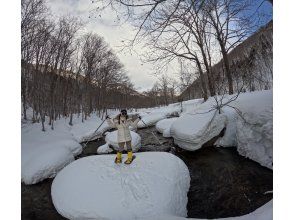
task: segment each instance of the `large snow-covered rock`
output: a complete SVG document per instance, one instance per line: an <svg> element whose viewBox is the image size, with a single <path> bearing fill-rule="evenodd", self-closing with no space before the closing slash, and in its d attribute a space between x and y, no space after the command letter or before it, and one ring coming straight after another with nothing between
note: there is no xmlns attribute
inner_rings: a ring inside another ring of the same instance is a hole
<svg viewBox="0 0 294 220"><path fill-rule="evenodd" d="M190 182L190 178L188 169L182 160L172 154L163 152L145 152L136 154L137 157L131 165L122 164L118 165L114 163L114 159L115 155L104 155L85 157L75 161L67 166L57 174L52 184L51 193L54 206L61 215L69 219L95 219L114 220L118 219L123 220L146 218L152 215L158 216L163 214L186 217L187 193L189 189Z"/></svg>
<svg viewBox="0 0 294 220"><path fill-rule="evenodd" d="M237 145L237 136L236 131L237 121L238 115L235 109L230 107L226 107L222 108L223 113L226 117L227 119L225 125L225 132L224 136L218 139L215 144L216 146L229 147L236 147Z"/></svg>
<svg viewBox="0 0 294 220"><path fill-rule="evenodd" d="M273 218L273 200L272 200L261 207L257 209L253 212L246 215L236 217L220 218L217 220L272 220ZM155 220L153 219L160 220L183 220L187 219L194 220L204 220L206 219L187 218L180 217L168 215L162 215L158 216L154 216L146 218L140 219L143 220Z"/></svg>
<svg viewBox="0 0 294 220"><path fill-rule="evenodd" d="M22 181L26 184L34 184L47 178L51 178L55 176L62 168L73 161L74 161L74 157L72 153L68 149L64 148L59 148L55 149L49 148L44 149L40 149L39 151L34 151L34 159L27 161L24 165L22 171Z"/></svg>
<svg viewBox="0 0 294 220"><path fill-rule="evenodd" d="M109 132L107 132L105 138L106 144L99 147L98 146L97 152L98 154L107 153L111 152L111 149L109 147L110 144L115 150L118 150L119 148L117 139L117 135L118 131L116 129L115 131ZM140 135L132 131L130 131L132 139L131 143L132 147L132 150L135 152L139 150L141 146L141 139ZM125 149L126 151L126 147L125 145ZM101 148L102 146L102 149L98 149Z"/></svg>
<svg viewBox="0 0 294 220"><path fill-rule="evenodd" d="M272 169L273 164L273 110L272 91L264 91L260 92L254 93L243 98L242 102L238 102L238 108L242 115L237 118L236 134L237 140L237 149L240 154L253 160L259 163L264 166Z"/></svg>
<svg viewBox="0 0 294 220"><path fill-rule="evenodd" d="M157 131L163 134L164 137L171 137L170 133L170 129L173 122L177 120L179 118L175 117L177 118L170 118L161 120L157 122L155 128L156 126Z"/></svg>
<svg viewBox="0 0 294 220"><path fill-rule="evenodd" d="M161 120L167 117L167 113L163 112L154 112L156 113L152 113L145 115L142 116L142 120L139 121L138 126L140 128L148 127L153 125L160 120Z"/></svg>
<svg viewBox="0 0 294 220"><path fill-rule="evenodd" d="M225 126L226 120L227 120L224 114L220 114L215 110L203 113L202 112L188 113L184 114L177 119L172 125L170 129L171 135L174 139L175 144L184 149L192 151L201 148L202 145L213 138L219 134Z"/></svg>
<svg viewBox="0 0 294 220"><path fill-rule="evenodd" d="M227 118L225 136L217 140L216 145L225 147L230 146L237 146L238 153L253 160L268 168L272 168L273 156L273 113L272 90L267 91L259 91L248 93L240 94L236 100L230 103L231 108L229 106L222 108ZM232 96L228 96L227 99Z"/></svg>

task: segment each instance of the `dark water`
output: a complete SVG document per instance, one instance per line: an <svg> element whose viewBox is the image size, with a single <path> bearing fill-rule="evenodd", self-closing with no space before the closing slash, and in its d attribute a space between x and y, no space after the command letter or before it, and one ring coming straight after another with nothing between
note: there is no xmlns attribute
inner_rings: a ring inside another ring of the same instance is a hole
<svg viewBox="0 0 294 220"><path fill-rule="evenodd" d="M263 194L267 191L271 191L273 186L273 175L272 170L265 168L254 162L239 155L235 148L225 148L205 147L194 152L181 151L174 147L172 138L164 138L156 132L155 126L148 128L137 130L142 139L142 146L139 152L148 151L165 151L174 153L185 162L189 170L191 178L190 189L188 195L188 217L199 218L213 218L237 216L243 215L253 211L267 202L272 199L272 194ZM33 185L21 185L22 197L22 219L38 219L42 220L51 219L65 219L58 214L53 205L51 199L51 190L52 178ZM96 155L97 147L105 143L103 140L89 142L77 159L85 156Z"/></svg>
<svg viewBox="0 0 294 220"><path fill-rule="evenodd" d="M263 194L273 189L273 174L272 170L266 168L251 160L245 158L239 155L235 148L224 148L206 147L194 152L182 152L176 153L186 164L190 172L191 181L188 196L188 217L199 218L216 218L238 216L248 214L272 199L272 193Z"/></svg>

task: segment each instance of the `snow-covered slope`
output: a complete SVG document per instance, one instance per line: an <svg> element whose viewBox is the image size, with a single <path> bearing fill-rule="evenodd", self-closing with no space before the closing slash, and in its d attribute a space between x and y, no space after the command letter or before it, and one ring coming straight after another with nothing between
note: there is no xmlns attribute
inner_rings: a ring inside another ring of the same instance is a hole
<svg viewBox="0 0 294 220"><path fill-rule="evenodd" d="M63 216L70 219L109 219L114 220L118 219L122 220L139 219L153 215L157 216L165 214L173 216L179 216L186 217L187 194L190 182L190 178L188 169L182 160L172 154L163 152L146 152L136 154L137 157L131 165L120 164L118 165L114 163L115 155L104 155L84 157L71 163L58 173L53 182L51 191L53 203L58 212Z"/></svg>

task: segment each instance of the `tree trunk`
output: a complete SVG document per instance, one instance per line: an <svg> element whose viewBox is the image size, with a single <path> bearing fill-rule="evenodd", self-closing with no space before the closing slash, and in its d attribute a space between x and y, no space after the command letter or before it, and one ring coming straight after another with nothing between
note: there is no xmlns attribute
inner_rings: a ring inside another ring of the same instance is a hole
<svg viewBox="0 0 294 220"><path fill-rule="evenodd" d="M200 63L199 60L196 60L196 61L198 68L200 76L201 85L202 89L203 97L205 101L208 99L207 90L206 83L204 77L203 71Z"/></svg>
<svg viewBox="0 0 294 220"><path fill-rule="evenodd" d="M227 78L228 82L229 92L229 94L233 94L233 82L231 73L229 63L227 51L226 51L224 46L220 41L221 51L221 52L223 56L223 60L225 68L225 74Z"/></svg>

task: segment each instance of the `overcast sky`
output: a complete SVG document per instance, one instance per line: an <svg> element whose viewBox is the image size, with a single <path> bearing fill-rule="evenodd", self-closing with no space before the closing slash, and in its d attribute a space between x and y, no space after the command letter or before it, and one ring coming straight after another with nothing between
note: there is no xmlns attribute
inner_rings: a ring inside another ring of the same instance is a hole
<svg viewBox="0 0 294 220"><path fill-rule="evenodd" d="M80 18L87 23L83 31L86 32L93 32L98 34L104 38L114 51L118 52L121 50L122 42L126 39L132 39L136 32L132 26L128 23L117 25L117 17L115 13L109 9L102 14L95 11L95 9L98 5L92 2L92 0L48 0L48 5L51 9L53 14L56 18L60 16L69 14ZM116 54L124 65L127 73L135 87L139 91L143 91L151 88L156 80L155 72L152 65L141 62L139 56L135 53L131 54L130 52L125 51ZM266 2L259 8L259 12L267 14L272 11L272 6ZM178 70L178 65L172 64L168 72L169 76L176 78L176 73ZM146 51L146 49L136 45L135 50L141 53ZM256 0L255 2L258 6L264 0ZM266 20L272 19L267 17Z"/></svg>
<svg viewBox="0 0 294 220"><path fill-rule="evenodd" d="M99 14L94 11L96 5L92 4L92 0L48 0L48 4L52 11L53 15L57 17L68 14L82 18L87 23L83 31L88 32L93 32L98 34L104 38L106 42L110 44L111 48L117 52L121 50L122 41L126 39L131 39L134 35L136 33L134 29L130 24L126 23L119 25L116 24L116 14L110 10L109 10L104 13L99 18ZM119 58L124 65L128 75L138 91L143 91L151 88L155 82L156 78L151 64L142 63L139 58L138 54L133 54L125 51L117 54ZM136 50L144 51L144 48L137 46Z"/></svg>

